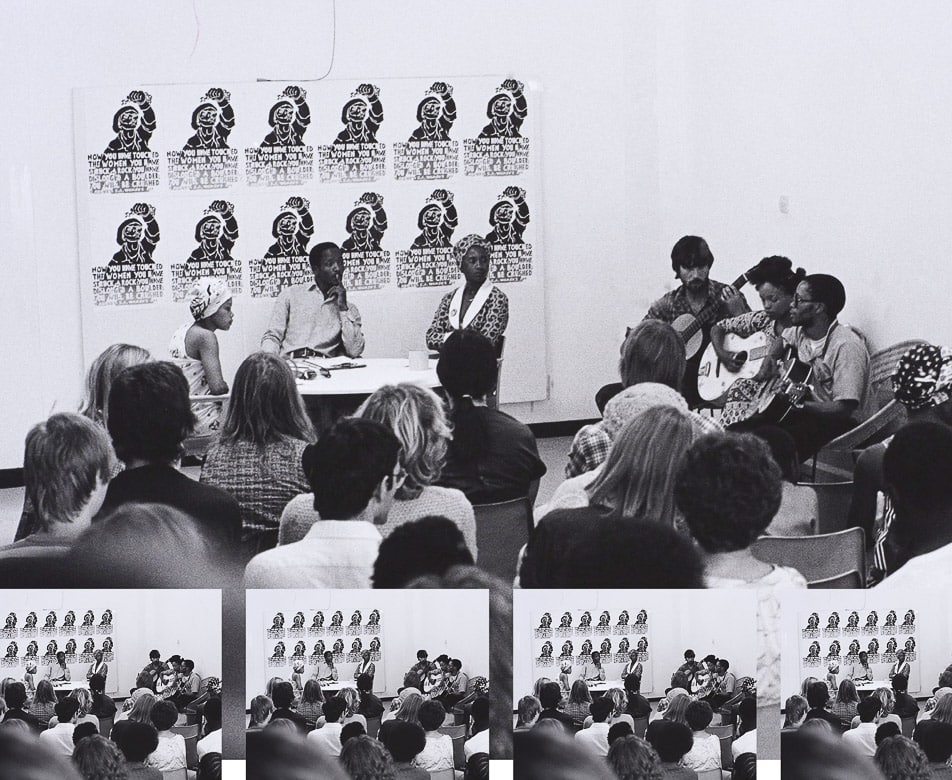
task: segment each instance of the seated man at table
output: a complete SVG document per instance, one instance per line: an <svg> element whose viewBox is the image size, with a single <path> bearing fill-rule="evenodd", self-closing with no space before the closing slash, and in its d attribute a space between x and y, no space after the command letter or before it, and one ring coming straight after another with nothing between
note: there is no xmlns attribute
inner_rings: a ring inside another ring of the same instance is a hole
<svg viewBox="0 0 952 780"><path fill-rule="evenodd" d="M356 306L348 302L346 290L342 283L344 264L341 249L331 242L323 242L312 248L309 258L315 281L309 285L295 285L282 290L275 302L268 327L261 339L261 350L282 356L299 358L316 356L327 357L342 355L357 357L362 354L365 342L361 327L361 318Z"/></svg>
<svg viewBox="0 0 952 780"><path fill-rule="evenodd" d="M601 661L600 653L594 650L591 654L591 660L581 665L578 674L578 678L590 682L598 682L606 680L606 673Z"/></svg>
<svg viewBox="0 0 952 780"><path fill-rule="evenodd" d="M303 464L314 494L314 507L322 519L312 526L303 540L262 552L250 561L245 572L246 588L270 587L285 588L319 587L324 588L368 588L381 537L375 526L385 523L396 490L404 483L399 460L400 444L395 435L382 424L368 420L345 418L303 452Z"/></svg>

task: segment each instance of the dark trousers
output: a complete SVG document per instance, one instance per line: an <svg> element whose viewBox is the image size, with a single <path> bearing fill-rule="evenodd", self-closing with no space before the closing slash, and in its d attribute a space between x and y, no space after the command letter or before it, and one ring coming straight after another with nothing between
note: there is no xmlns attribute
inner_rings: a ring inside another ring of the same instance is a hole
<svg viewBox="0 0 952 780"><path fill-rule="evenodd" d="M816 414L804 409L792 408L782 421L777 422L756 414L751 417L728 426L728 430L735 432L749 432L768 425L779 427L788 432L794 440L798 455L798 462L803 462L817 453L825 444L854 427L856 423L851 418L833 418Z"/></svg>

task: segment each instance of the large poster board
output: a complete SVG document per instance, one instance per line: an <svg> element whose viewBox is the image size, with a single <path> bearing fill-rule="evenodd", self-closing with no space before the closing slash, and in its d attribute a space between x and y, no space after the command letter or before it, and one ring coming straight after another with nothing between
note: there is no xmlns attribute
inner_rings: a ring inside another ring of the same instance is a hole
<svg viewBox="0 0 952 780"><path fill-rule="evenodd" d="M356 670L362 661L362 653L368 650L375 669L373 690L383 692L386 687L386 657L383 630L384 620L380 609L368 604L372 600L358 595L349 600L341 590L333 610L304 609L276 610L270 615L263 616L262 629L265 635L265 651L261 660L265 670L264 680L277 676L290 681L296 665L303 668L301 679L306 682L324 661L324 654L331 651L338 674L338 682L355 687Z"/></svg>
<svg viewBox="0 0 952 780"><path fill-rule="evenodd" d="M163 358L173 332L190 317L184 299L191 284L204 275L227 278L234 297L235 325L219 338L227 377L245 355L258 348L276 295L287 285L312 282L306 252L317 243L330 240L343 247L346 266L344 282L363 317L368 356L395 357L423 347L425 331L443 295L461 282L451 246L470 232L486 236L493 244L492 280L510 298L502 402L542 400L547 393L539 152L539 91L514 77L446 78L423 79L147 86L76 90L75 127L84 349L87 364L107 345L120 340L141 345Z"/></svg>
<svg viewBox="0 0 952 780"><path fill-rule="evenodd" d="M910 668L908 690L913 695L921 689L920 652L919 644L920 633L915 610L902 603L885 602L872 608L854 609L846 602L842 608L799 612L798 657L800 680L810 676L823 680L832 661L840 667L839 680L846 679L850 668L859 662L859 652L866 651L870 668L876 681L887 681L890 668L897 660L896 653L904 649Z"/></svg>
<svg viewBox="0 0 952 780"><path fill-rule="evenodd" d="M636 650L643 669L641 691L653 691L653 651L650 637L651 623L648 609L636 607L615 611L594 607L587 609L583 607L561 610L535 610L531 619L532 632L531 645L535 675L557 680L564 661L571 664L570 680L577 677L577 666L590 661L593 650L600 653L607 680L618 680L632 650Z"/></svg>
<svg viewBox="0 0 952 780"><path fill-rule="evenodd" d="M64 652L71 680L85 684L87 671L94 660L95 652L102 651L104 660L114 671L116 659L116 626L112 609L96 610L88 608L89 604L77 603L66 609L20 609L7 612L0 633L5 649L0 665L1 675L23 681L29 667L35 667L34 678L38 683L57 660L57 652ZM106 679L106 692L116 692L118 674L111 670Z"/></svg>

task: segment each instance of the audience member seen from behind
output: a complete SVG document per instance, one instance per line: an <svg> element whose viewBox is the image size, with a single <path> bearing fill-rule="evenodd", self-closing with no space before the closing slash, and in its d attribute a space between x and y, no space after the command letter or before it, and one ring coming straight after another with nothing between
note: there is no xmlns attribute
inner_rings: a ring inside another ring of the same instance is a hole
<svg viewBox="0 0 952 780"><path fill-rule="evenodd" d="M242 546L245 560L277 545L279 522L289 502L310 489L302 464L303 449L317 438L288 364L275 355L259 352L248 356L238 367L231 396L217 442L208 450L199 481L224 488L238 500L242 516Z"/></svg>
<svg viewBox="0 0 952 780"><path fill-rule="evenodd" d="M454 566L471 566L474 562L461 531L453 522L444 517L425 517L400 526L381 542L373 570L372 580L374 589L401 588L413 579L428 575L441 576Z"/></svg>
<svg viewBox="0 0 952 780"><path fill-rule="evenodd" d="M952 553L952 483L948 476L952 467L952 428L933 422L916 422L908 425L896 434L884 456L883 469L887 492L896 511L889 535L896 545L897 569L874 589L881 592L917 587L923 582L942 582L947 575Z"/></svg>
<svg viewBox="0 0 952 780"><path fill-rule="evenodd" d="M89 527L105 498L114 460L111 445L103 429L82 415L62 412L33 427L26 437L24 457L24 478L27 500L34 511L33 522L34 532L18 542L0 548L0 584L10 587L44 587L67 584L69 567L62 565L76 540Z"/></svg>
<svg viewBox="0 0 952 780"><path fill-rule="evenodd" d="M263 552L253 558L246 568L245 581L247 587L288 587L365 588L369 585L381 538L377 527L385 522L396 492L402 484L403 476L398 459L401 444L384 425L369 420L345 418L304 451L303 464L314 494L314 509L320 516L301 541Z"/></svg>
<svg viewBox="0 0 952 780"><path fill-rule="evenodd" d="M397 780L429 780L430 772L417 764L417 759L426 747L427 740L423 729L420 725L395 719L383 723L380 728L379 739L390 753L393 761L394 775Z"/></svg>
<svg viewBox="0 0 952 780"><path fill-rule="evenodd" d="M340 697L334 696L326 700L323 709L323 715L325 722L321 728L310 731L307 735L308 742L316 747L318 751L325 755L332 756L339 756L342 748L341 737L343 725L340 721L347 705ZM277 696L277 689L274 695Z"/></svg>
<svg viewBox="0 0 952 780"><path fill-rule="evenodd" d="M158 745L158 737L155 729L151 724L130 720L115 723L110 737L116 744L126 759L126 769L130 780L163 780L162 772L157 769L146 766L144 762L150 754L154 752Z"/></svg>
<svg viewBox="0 0 952 780"><path fill-rule="evenodd" d="M952 769L947 765L952 755L952 724L931 719L927 719L916 725L913 738L916 743L924 753L929 763L930 777L934 780L947 780L952 777Z"/></svg>
<svg viewBox="0 0 952 780"><path fill-rule="evenodd" d="M603 757L596 756L566 733L555 730L541 729L537 727L529 731L517 734L514 743L513 777L523 780L578 780L582 778L589 780L617 780L617 776Z"/></svg>
<svg viewBox="0 0 952 780"><path fill-rule="evenodd" d="M619 780L661 780L664 776L660 759L654 748L645 740L631 734L612 741L608 754L608 762Z"/></svg>
<svg viewBox="0 0 952 780"><path fill-rule="evenodd" d="M490 340L470 329L452 332L443 345L436 372L448 396L449 418L454 433L438 485L460 489L472 504L494 503L526 496L533 500L541 478L547 469L539 456L535 438L527 426L501 411L486 407L486 396L495 389L498 373L495 351Z"/></svg>
<svg viewBox="0 0 952 780"><path fill-rule="evenodd" d="M58 755L26 730L22 730L11 725L4 725L0 730L0 777L18 780L86 780L91 777L97 780L99 776L87 774L80 775L71 761ZM82 766L80 760L76 758L76 764ZM102 737L97 737L105 742Z"/></svg>
<svg viewBox="0 0 952 780"><path fill-rule="evenodd" d="M146 759L146 765L158 769L163 773L184 769L186 765L186 747L184 737L180 734L172 732L172 727L176 724L178 716L178 710L171 701L157 701L150 712L150 719L157 732L158 746Z"/></svg>
<svg viewBox="0 0 952 780"><path fill-rule="evenodd" d="M925 754L915 742L900 735L887 738L880 743L876 750L875 760L887 780L930 780L933 776L929 766L929 762Z"/></svg>
<svg viewBox="0 0 952 780"><path fill-rule="evenodd" d="M784 780L815 780L820 777L826 780L883 780L883 775L873 761L844 746L840 737L827 728L822 729L809 728L805 726L791 733L782 741L782 763Z"/></svg>
<svg viewBox="0 0 952 780"><path fill-rule="evenodd" d="M675 491L676 501L693 536L704 552L707 587L755 587L760 588L805 587L805 580L796 570L761 562L748 550L752 542L766 530L779 507L781 498L781 473L765 443L752 435L718 434L700 438L688 452L677 480Z"/></svg>
<svg viewBox="0 0 952 780"><path fill-rule="evenodd" d="M259 780L314 780L317 776L324 780L348 780L348 775L344 772L336 758L330 757L295 733L282 730L276 730L269 727L263 731L259 738L254 743L254 749L248 751L246 766L247 777Z"/></svg>
<svg viewBox="0 0 952 780"><path fill-rule="evenodd" d="M219 355L219 345L215 330L228 331L233 323L232 296L226 279L205 277L198 280L188 293L187 298L193 321L184 324L173 334L169 346L169 355L182 370L188 383L190 396L220 395L228 393L228 385L224 378ZM205 434L219 429L221 405L217 403L203 403L195 405L196 420L194 429L197 434Z"/></svg>
<svg viewBox="0 0 952 780"><path fill-rule="evenodd" d="M108 399L112 381L125 368L152 360L150 353L141 347L125 344L114 344L104 350L93 362L86 375L84 396L79 409L79 414L91 420L105 430L106 424L105 419L108 406ZM22 514L13 541L18 541L35 532L36 509L28 492L25 497ZM110 478L120 471L124 465L118 459L114 459Z"/></svg>
<svg viewBox="0 0 952 780"><path fill-rule="evenodd" d="M644 410L635 413L615 435L605 462L594 470L568 480L559 486L548 503L535 511L537 524L551 510L591 506L603 510L605 514L655 521L674 526L677 514L673 495L674 481L684 454L695 438L695 428L686 415L687 411L664 403L665 397L674 392L660 385L647 383L637 386L626 398L631 401L630 407Z"/></svg>
<svg viewBox="0 0 952 780"><path fill-rule="evenodd" d="M361 780L365 778L377 780L393 780L395 776L391 756L379 741L366 735L362 735L347 740L343 745L340 756L341 765L353 780Z"/></svg>
<svg viewBox="0 0 952 780"><path fill-rule="evenodd" d="M477 556L475 521L472 506L466 496L454 488L440 487L435 484L440 478L453 434L447 421L442 402L433 391L411 382L381 387L359 407L355 416L380 422L392 430L402 444L401 462L406 474L406 479L397 494L386 523L378 529L385 538L400 525L422 517L434 515L446 517L459 527L475 560Z"/></svg>
<svg viewBox="0 0 952 780"><path fill-rule="evenodd" d="M687 725L668 720L662 719L653 722L648 725L645 738L654 748L660 759L664 779L673 778L677 780L696 780L697 774L694 770L680 765L683 756L689 752L694 744L691 730Z"/></svg>
<svg viewBox="0 0 952 780"><path fill-rule="evenodd" d="M263 729L269 722L274 711L274 704L268 696L260 695L253 698L250 704L250 718L248 728L256 730ZM307 685L305 685L305 691L307 691ZM317 685L316 681L307 681L313 682Z"/></svg>
<svg viewBox="0 0 952 780"><path fill-rule="evenodd" d="M589 508L554 511L533 530L520 571L520 585L524 588L703 588L703 563L689 538L668 526L631 518L606 518L601 511Z"/></svg>
<svg viewBox="0 0 952 780"><path fill-rule="evenodd" d="M124 504L153 502L168 505L193 517L197 528L219 554L223 563L230 563L237 554L241 531L240 509L234 497L219 488L201 484L181 473L177 467L185 438L191 433L194 421L188 398L188 386L180 369L170 362L154 362L128 368L117 377L111 389L107 422L117 456L126 463L126 469L110 483L103 506L93 523L99 522Z"/></svg>
<svg viewBox="0 0 952 780"><path fill-rule="evenodd" d="M685 710L686 723L692 731L693 739L693 745L690 751L684 756L683 765L698 772L721 769L721 756L720 739L716 736L705 731L713 719L713 710L707 702L701 701L689 701Z"/></svg>

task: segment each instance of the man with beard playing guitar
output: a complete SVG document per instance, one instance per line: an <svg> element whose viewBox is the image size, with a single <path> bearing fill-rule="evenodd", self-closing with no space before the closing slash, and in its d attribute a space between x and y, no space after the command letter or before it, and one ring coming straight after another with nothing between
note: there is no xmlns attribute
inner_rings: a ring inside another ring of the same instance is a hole
<svg viewBox="0 0 952 780"><path fill-rule="evenodd" d="M721 320L750 311L746 300L734 287L709 279L709 273L715 259L705 240L697 236L684 236L676 242L671 253L672 268L682 284L677 289L667 293L651 304L644 319L657 319L673 325L685 341L687 364L681 391L692 409L702 404L697 392L697 372L703 348L708 344L711 325ZM742 284L745 277L741 277L735 284Z"/></svg>

